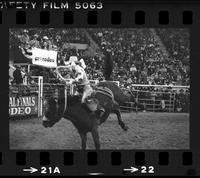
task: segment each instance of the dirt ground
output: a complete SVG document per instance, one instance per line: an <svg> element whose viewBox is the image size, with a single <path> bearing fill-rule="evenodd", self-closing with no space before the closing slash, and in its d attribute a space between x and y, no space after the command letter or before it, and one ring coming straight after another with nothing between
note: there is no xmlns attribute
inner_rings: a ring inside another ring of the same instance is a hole
<svg viewBox="0 0 200 178"><path fill-rule="evenodd" d="M129 129L128 131L123 131L118 124L117 118L113 113L108 119L108 120L99 127L100 140L101 144L101 149L113 149L111 150L120 149L189 149L189 114L181 113L141 113L135 114L137 113L123 113L122 116ZM63 119L51 128L44 128L42 125L41 118L34 118L36 119L10 120L9 128L10 132L10 149L37 150L46 149L50 150L65 149L72 149L79 150L81 147L81 141L77 131L70 121ZM94 144L91 135L92 134L88 134L87 149L94 149Z"/></svg>

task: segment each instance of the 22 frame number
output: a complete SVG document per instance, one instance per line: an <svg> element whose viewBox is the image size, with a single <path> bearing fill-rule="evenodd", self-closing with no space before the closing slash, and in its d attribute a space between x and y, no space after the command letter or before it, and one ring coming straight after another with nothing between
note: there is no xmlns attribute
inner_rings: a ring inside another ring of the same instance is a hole
<svg viewBox="0 0 200 178"><path fill-rule="evenodd" d="M152 166L142 166L141 169L141 173L144 174L154 174L154 167Z"/></svg>

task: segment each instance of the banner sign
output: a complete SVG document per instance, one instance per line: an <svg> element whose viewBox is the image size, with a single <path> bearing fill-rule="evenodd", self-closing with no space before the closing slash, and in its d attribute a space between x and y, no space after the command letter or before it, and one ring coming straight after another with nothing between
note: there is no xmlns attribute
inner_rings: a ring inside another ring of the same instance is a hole
<svg viewBox="0 0 200 178"><path fill-rule="evenodd" d="M47 67L57 67L57 51L47 50L37 48L33 48L35 49L32 49L32 62L33 64Z"/></svg>
<svg viewBox="0 0 200 178"><path fill-rule="evenodd" d="M19 98L12 96L10 97L9 98L9 115L12 116L20 116L29 115L33 115L38 113L38 97L36 96L31 96L17 97Z"/></svg>

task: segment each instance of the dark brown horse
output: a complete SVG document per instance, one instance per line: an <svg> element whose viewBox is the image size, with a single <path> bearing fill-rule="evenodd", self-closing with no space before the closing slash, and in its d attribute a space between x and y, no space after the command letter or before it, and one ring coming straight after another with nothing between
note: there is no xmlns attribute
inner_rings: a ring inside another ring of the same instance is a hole
<svg viewBox="0 0 200 178"><path fill-rule="evenodd" d="M98 130L98 124L97 120L100 119L100 124L106 121L111 113L116 113L118 120L118 122L122 129L126 131L128 128L122 119L119 105L131 99L130 95L125 95L119 87L115 83L106 81L104 82L100 82L98 86L105 87L109 88L112 92L114 96L115 102L114 104L112 99L108 96L102 93L96 92L94 97L98 100L101 106L105 109L105 113L99 119L98 110L96 115L91 114L91 112L85 104L81 104L79 96L70 96L70 94L67 98L61 97L52 97L48 99L47 104L45 115L43 118L43 127L52 127L56 123L62 118L66 118L66 119L70 120L77 129L80 135L82 143L82 149L86 149L87 133L90 132L92 134L96 149L100 149L99 135Z"/></svg>

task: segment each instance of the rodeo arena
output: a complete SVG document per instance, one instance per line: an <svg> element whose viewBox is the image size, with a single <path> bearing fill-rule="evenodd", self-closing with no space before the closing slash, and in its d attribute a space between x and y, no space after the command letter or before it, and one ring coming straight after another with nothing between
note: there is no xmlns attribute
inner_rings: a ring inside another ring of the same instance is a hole
<svg viewBox="0 0 200 178"><path fill-rule="evenodd" d="M134 28L121 29L101 28L71 28L67 29L45 28L16 29L9 29L9 129L10 149L36 150L93 149L189 149L189 142L190 82L190 34L188 29L162 28ZM89 90L93 91L83 100Z"/></svg>

